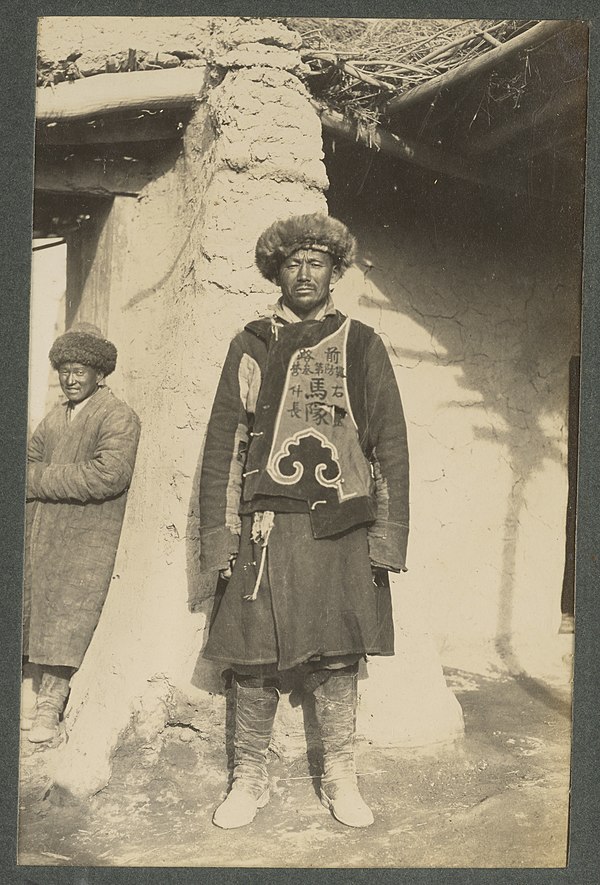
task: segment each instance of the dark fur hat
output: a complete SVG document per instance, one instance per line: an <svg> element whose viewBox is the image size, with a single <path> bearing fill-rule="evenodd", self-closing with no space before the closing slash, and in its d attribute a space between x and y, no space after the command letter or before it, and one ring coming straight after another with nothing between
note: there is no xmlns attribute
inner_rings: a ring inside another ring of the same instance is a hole
<svg viewBox="0 0 600 885"><path fill-rule="evenodd" d="M255 258L257 266L263 277L276 283L281 262L301 248L316 248L327 252L333 256L342 273L350 267L355 257L356 241L345 225L341 221L323 214L311 214L294 216L277 221L264 231L258 240L255 252Z"/></svg>
<svg viewBox="0 0 600 885"><path fill-rule="evenodd" d="M64 334L57 338L50 349L49 356L52 367L57 370L66 362L75 362L90 366L107 376L115 370L117 356L117 351L114 345L104 337L97 327L88 323L81 323L74 326Z"/></svg>

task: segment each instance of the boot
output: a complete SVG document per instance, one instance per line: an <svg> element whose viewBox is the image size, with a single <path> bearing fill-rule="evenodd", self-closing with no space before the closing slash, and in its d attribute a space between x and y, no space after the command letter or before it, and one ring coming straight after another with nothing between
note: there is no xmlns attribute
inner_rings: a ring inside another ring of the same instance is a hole
<svg viewBox="0 0 600 885"><path fill-rule="evenodd" d="M65 706L69 691L71 669L63 667L49 667L44 669L37 699L34 717L28 736L28 740L33 743L48 743L58 736L59 720Z"/></svg>
<svg viewBox="0 0 600 885"><path fill-rule="evenodd" d="M366 827L374 822L373 814L362 798L358 790L355 766L354 749L356 725L358 666L341 670L329 670L327 679L314 690L315 711L323 748L323 775L321 781L321 801L339 822L352 827Z"/></svg>
<svg viewBox="0 0 600 885"><path fill-rule="evenodd" d="M268 752L280 691L273 685L260 684L260 679L240 676L234 678L235 704L234 767L231 791L214 813L213 822L216 826L227 829L245 826L253 820L258 810L269 802L267 763Z"/></svg>

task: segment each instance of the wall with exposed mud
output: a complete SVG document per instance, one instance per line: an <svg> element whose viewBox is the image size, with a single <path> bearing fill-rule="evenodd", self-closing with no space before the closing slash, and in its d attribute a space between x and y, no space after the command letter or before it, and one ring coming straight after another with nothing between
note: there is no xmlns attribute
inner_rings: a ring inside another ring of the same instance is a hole
<svg viewBox="0 0 600 885"><path fill-rule="evenodd" d="M387 343L403 395L408 422L411 457L411 531L407 574L402 576L398 599L419 609L436 636L445 663L479 671L496 668L548 678L557 677L562 655L571 651L571 637L558 639L565 546L569 388L569 359L579 352L582 213L576 198L571 206L552 202L551 194L534 206L496 192L480 193L401 165L379 164L338 146L327 162L332 178L329 207L355 229L362 247L356 266L338 288L338 301L351 313L378 329ZM359 173L349 172L350 160Z"/></svg>

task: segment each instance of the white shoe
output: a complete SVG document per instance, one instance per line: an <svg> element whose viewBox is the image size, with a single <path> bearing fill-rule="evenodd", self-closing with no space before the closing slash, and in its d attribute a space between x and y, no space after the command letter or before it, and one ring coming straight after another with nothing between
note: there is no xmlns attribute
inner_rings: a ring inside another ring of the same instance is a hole
<svg viewBox="0 0 600 885"><path fill-rule="evenodd" d="M352 827L367 827L374 823L374 817L370 809L361 796L356 785L344 784L334 786L335 796L331 798L321 787L320 795L322 804L329 809L335 818L344 825ZM331 793L332 788L328 787Z"/></svg>
<svg viewBox="0 0 600 885"><path fill-rule="evenodd" d="M213 816L213 823L217 826L224 829L232 829L248 825L252 822L258 810L266 806L270 798L268 788L257 800L241 786L234 785L226 798L216 810Z"/></svg>
<svg viewBox="0 0 600 885"><path fill-rule="evenodd" d="M27 736L28 740L33 743L46 743L51 741L58 737L59 732L58 727L52 728L42 724L33 724Z"/></svg>
<svg viewBox="0 0 600 885"><path fill-rule="evenodd" d="M20 724L20 731L29 731L32 727L34 720L35 715L35 711L29 711L21 713Z"/></svg>
<svg viewBox="0 0 600 885"><path fill-rule="evenodd" d="M27 736L28 740L33 743L47 743L58 737L59 731L59 714L57 710L48 704L38 704L34 718L31 724L29 732Z"/></svg>

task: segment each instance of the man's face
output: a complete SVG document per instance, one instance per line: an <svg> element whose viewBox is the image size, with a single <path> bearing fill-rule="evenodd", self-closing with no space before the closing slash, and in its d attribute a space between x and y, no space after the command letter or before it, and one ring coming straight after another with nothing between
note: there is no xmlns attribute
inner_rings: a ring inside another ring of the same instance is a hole
<svg viewBox="0 0 600 885"><path fill-rule="evenodd" d="M328 298L331 283L339 279L340 274L332 256L328 253L308 248L299 250L287 258L281 265L278 280L282 293L284 304L303 320L313 318Z"/></svg>
<svg viewBox="0 0 600 885"><path fill-rule="evenodd" d="M59 381L64 394L71 403L76 404L83 402L86 399L95 391L104 377L102 373L91 367L77 362L69 362L61 365L58 371Z"/></svg>

